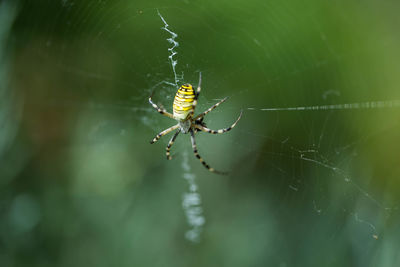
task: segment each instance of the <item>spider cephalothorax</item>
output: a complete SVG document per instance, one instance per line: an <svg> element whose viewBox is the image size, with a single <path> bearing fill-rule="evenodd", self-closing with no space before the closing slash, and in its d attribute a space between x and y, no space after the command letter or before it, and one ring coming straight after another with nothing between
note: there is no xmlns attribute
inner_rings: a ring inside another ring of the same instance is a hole
<svg viewBox="0 0 400 267"><path fill-rule="evenodd" d="M177 120L179 123L161 132L150 142L151 144L156 142L163 136L174 130L177 130L168 143L166 150L166 154L168 161L172 158L170 154L170 149L179 133L190 133L192 146L195 155L200 161L209 171L221 174L223 173L212 168L206 163L198 153L194 134L201 131L213 134L220 134L229 131L235 126L242 116L242 111L238 118L230 127L217 130L212 130L206 127L206 124L203 122L204 116L228 99L226 97L202 113L194 117L194 112L197 104L197 100L201 90L201 72L199 75L199 82L196 92L191 84L183 84L178 90L175 96L173 104L173 114L169 113L163 108L161 108L152 102L152 96L149 97L150 104L161 114L170 118Z"/></svg>

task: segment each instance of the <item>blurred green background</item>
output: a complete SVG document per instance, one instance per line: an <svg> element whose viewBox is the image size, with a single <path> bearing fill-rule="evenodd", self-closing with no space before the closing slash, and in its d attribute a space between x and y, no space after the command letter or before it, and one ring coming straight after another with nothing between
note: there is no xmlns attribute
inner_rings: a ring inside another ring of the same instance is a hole
<svg viewBox="0 0 400 267"><path fill-rule="evenodd" d="M399 101L400 41L399 1L299 1L289 0L213 1L41 0L37 1L1 1L0 9L0 266L379 266L400 266L400 231L399 227L400 182L399 107L305 111L264 111L260 109L382 101ZM176 88L168 85L174 78L168 59L169 36L156 10L161 13L177 36L177 71L182 81L197 85L199 71L204 75L198 109L203 111L227 95L230 99L207 116L207 126L215 129L229 126L243 109L243 118L231 132L221 135L196 134L199 152L213 168L230 171L228 176L219 176L208 172L192 154L189 136L180 134L172 150L174 160L165 160L165 149L170 135L153 145L148 143L157 133L175 123L159 114L147 102L153 90L155 103L162 103L170 112ZM186 207L184 199L194 178L201 201L194 205L206 224L200 224L195 242L184 237L193 225L187 218L193 210Z"/></svg>

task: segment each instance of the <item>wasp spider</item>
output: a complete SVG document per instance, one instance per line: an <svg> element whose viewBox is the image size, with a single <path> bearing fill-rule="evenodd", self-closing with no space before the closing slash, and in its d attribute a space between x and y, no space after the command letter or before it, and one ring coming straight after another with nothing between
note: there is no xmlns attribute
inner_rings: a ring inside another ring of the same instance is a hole
<svg viewBox="0 0 400 267"><path fill-rule="evenodd" d="M242 115L242 111L237 119L230 127L217 130L212 130L206 127L205 123L203 122L204 116L220 105L222 103L228 99L226 97L202 113L194 117L194 112L196 107L198 98L201 90L201 74L200 72L197 90L196 92L190 83L182 85L178 90L175 96L173 104L173 114L169 113L163 108L160 107L153 103L151 95L149 98L149 103L161 114L167 117L177 120L179 123L159 133L155 137L150 143L152 144L158 141L163 136L175 130L177 130L170 140L166 148L166 154L168 161L172 158L170 154L170 150L178 135L181 132L185 134L190 133L192 146L194 154L209 171L220 174L224 174L225 173L216 170L208 165L199 154L197 148L195 138L195 133L201 131L213 134L219 134L227 132L234 128L237 123L240 119Z"/></svg>

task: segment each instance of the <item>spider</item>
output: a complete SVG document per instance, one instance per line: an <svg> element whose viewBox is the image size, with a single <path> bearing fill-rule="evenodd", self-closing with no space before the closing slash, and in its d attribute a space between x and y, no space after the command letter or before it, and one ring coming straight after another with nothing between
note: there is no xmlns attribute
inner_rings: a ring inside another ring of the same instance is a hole
<svg viewBox="0 0 400 267"><path fill-rule="evenodd" d="M149 98L149 103L161 114L167 117L177 120L179 123L157 134L150 143L152 144L158 141L163 136L175 130L177 130L170 140L166 148L166 152L167 160L171 160L170 150L180 132L185 134L190 133L191 137L191 142L194 154L199 160L205 168L212 172L219 174L227 174L224 172L218 171L208 165L198 153L195 137L195 133L201 131L213 134L221 134L229 131L236 126L242 115L242 111L237 119L230 127L217 130L212 130L206 127L205 123L203 122L204 116L226 101L228 97L226 97L205 111L195 117L194 118L194 113L199 95L201 90L201 85L202 77L200 71L198 86L196 92L191 84L183 84L178 90L175 96L173 104L173 114L169 113L162 107L161 108L152 102L152 94Z"/></svg>

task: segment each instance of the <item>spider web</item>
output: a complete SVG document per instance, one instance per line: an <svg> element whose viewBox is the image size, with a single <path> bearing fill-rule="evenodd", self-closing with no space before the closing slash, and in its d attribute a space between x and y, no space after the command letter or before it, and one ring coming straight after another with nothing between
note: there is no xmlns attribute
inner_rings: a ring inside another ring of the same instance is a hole
<svg viewBox="0 0 400 267"><path fill-rule="evenodd" d="M1 26L8 38L1 41L1 56L7 51L10 57L0 70L7 79L1 81L7 105L1 105L0 114L15 114L14 119L5 123L0 150L7 166L0 172L2 193L0 234L0 261L6 266L39 264L85 266L89 263L98 266L264 266L268 264L282 266L394 266L398 264L399 229L399 133L400 97L398 87L399 51L397 3L383 3L374 0L361 4L356 1L331 3L286 1L220 2L149 3L122 1L44 1L45 6L29 1L20 1L17 9L3 13L16 15L12 28ZM199 153L214 168L231 172L225 177L209 173L192 154L189 136L180 134L172 149L173 161L165 160L165 148L170 136L164 137L153 146L148 143L158 132L176 123L157 113L146 101L153 91L154 101L170 111L177 86L186 82L196 85L199 71L203 74L203 87L196 112L201 112L225 97L230 98L206 117L207 128L218 129L231 125L242 109L243 117L231 132L221 135L196 134ZM157 259L148 256L148 250L157 254Z"/></svg>

